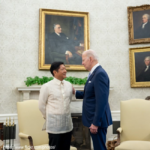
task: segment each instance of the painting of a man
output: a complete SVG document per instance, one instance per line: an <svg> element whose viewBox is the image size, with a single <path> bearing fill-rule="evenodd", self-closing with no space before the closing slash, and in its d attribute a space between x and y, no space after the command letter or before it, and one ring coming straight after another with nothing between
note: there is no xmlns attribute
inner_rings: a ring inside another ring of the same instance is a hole
<svg viewBox="0 0 150 150"><path fill-rule="evenodd" d="M66 55L66 59L67 63L71 64L75 63L73 64L81 64L82 60L81 62L81 56L80 56L76 54L75 46L79 46L83 45L77 40L76 41L71 39L63 33L62 34L62 30L61 25L56 23L55 25L54 23L54 32L50 34L49 39L49 44L51 51L52 52L64 55Z"/></svg>
<svg viewBox="0 0 150 150"><path fill-rule="evenodd" d="M143 82L150 81L150 56L146 56L144 60L144 64L143 68L142 68L140 73L138 73L140 74L136 76L136 82Z"/></svg>
<svg viewBox="0 0 150 150"><path fill-rule="evenodd" d="M141 47L137 48L131 48L129 49L130 63L130 79L131 87L150 87L150 47Z"/></svg>
<svg viewBox="0 0 150 150"><path fill-rule="evenodd" d="M79 54L78 51L84 52L84 34L83 25L84 27L83 20L85 18L77 17L72 17L60 16L46 15L46 19L45 26L46 24L45 33L45 64L50 64L54 61L61 61L65 63L66 64L81 65L82 63L82 59L81 54L83 53Z"/></svg>
<svg viewBox="0 0 150 150"><path fill-rule="evenodd" d="M139 27L136 27L137 23L136 25L137 19L134 23L134 39L135 39L150 38L150 24L149 20L150 18L149 14L145 13L146 14L143 14L141 19L139 20L142 20L138 22L141 22Z"/></svg>
<svg viewBox="0 0 150 150"><path fill-rule="evenodd" d="M65 65L67 70L85 70L84 66L82 64L82 53L90 48L89 31L89 12L85 12L69 11L64 10L44 9L40 9L39 30L39 69L42 70L49 70L50 67L52 63L56 61L63 62Z"/></svg>

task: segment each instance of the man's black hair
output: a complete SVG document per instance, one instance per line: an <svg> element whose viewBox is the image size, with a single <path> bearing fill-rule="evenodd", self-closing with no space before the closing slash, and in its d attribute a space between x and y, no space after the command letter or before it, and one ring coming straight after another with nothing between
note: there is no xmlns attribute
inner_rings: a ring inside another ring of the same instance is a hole
<svg viewBox="0 0 150 150"><path fill-rule="evenodd" d="M61 67L59 66L63 64L64 66L64 63L62 62L54 62L51 64L50 71L53 76L54 76L53 72L54 70L58 72L58 69Z"/></svg>

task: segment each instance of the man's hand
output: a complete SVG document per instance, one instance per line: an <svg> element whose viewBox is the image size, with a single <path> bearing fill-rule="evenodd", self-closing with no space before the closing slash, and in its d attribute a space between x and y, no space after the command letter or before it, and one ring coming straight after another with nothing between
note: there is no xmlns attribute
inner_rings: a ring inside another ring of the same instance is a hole
<svg viewBox="0 0 150 150"><path fill-rule="evenodd" d="M71 52L69 51L65 51L67 52L65 53L69 55L69 59L70 58L73 56Z"/></svg>
<svg viewBox="0 0 150 150"><path fill-rule="evenodd" d="M80 46L83 47L84 47L84 43L80 43Z"/></svg>
<svg viewBox="0 0 150 150"><path fill-rule="evenodd" d="M92 124L91 124L90 128L89 126L90 131L92 134L96 134L98 131L98 126L96 126Z"/></svg>
<svg viewBox="0 0 150 150"><path fill-rule="evenodd" d="M75 90L73 86L72 87L72 94L75 94Z"/></svg>

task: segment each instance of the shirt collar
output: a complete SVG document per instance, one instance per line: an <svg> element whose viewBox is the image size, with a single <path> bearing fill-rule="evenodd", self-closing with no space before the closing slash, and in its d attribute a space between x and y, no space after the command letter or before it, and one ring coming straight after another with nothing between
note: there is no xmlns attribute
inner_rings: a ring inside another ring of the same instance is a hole
<svg viewBox="0 0 150 150"><path fill-rule="evenodd" d="M99 63L98 63L94 66L93 67L90 72L91 75L95 69L99 66Z"/></svg>
<svg viewBox="0 0 150 150"><path fill-rule="evenodd" d="M143 22L142 28L146 27L145 26L148 22L144 23Z"/></svg>
<svg viewBox="0 0 150 150"><path fill-rule="evenodd" d="M60 34L55 32L59 37L60 35Z"/></svg>
<svg viewBox="0 0 150 150"><path fill-rule="evenodd" d="M61 81L54 77L54 80L56 84L60 85L61 83L64 84L64 81Z"/></svg>
<svg viewBox="0 0 150 150"><path fill-rule="evenodd" d="M145 25L149 22L147 22L142 25Z"/></svg>

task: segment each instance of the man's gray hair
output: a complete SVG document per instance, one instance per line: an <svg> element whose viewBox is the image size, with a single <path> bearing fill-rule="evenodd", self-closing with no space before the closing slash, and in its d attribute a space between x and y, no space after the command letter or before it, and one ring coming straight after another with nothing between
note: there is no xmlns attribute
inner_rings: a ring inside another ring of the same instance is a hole
<svg viewBox="0 0 150 150"><path fill-rule="evenodd" d="M146 16L148 20L150 19L150 15L149 14L145 14L142 16Z"/></svg>
<svg viewBox="0 0 150 150"><path fill-rule="evenodd" d="M85 53L88 58L90 57L94 58L94 60L98 61L99 59L96 53L96 52L91 49L88 50L83 52L84 53Z"/></svg>
<svg viewBox="0 0 150 150"><path fill-rule="evenodd" d="M56 25L60 25L57 23L56 22L53 26L55 30Z"/></svg>
<svg viewBox="0 0 150 150"><path fill-rule="evenodd" d="M146 56L148 57L145 57L144 62L146 59L150 60L150 56Z"/></svg>

